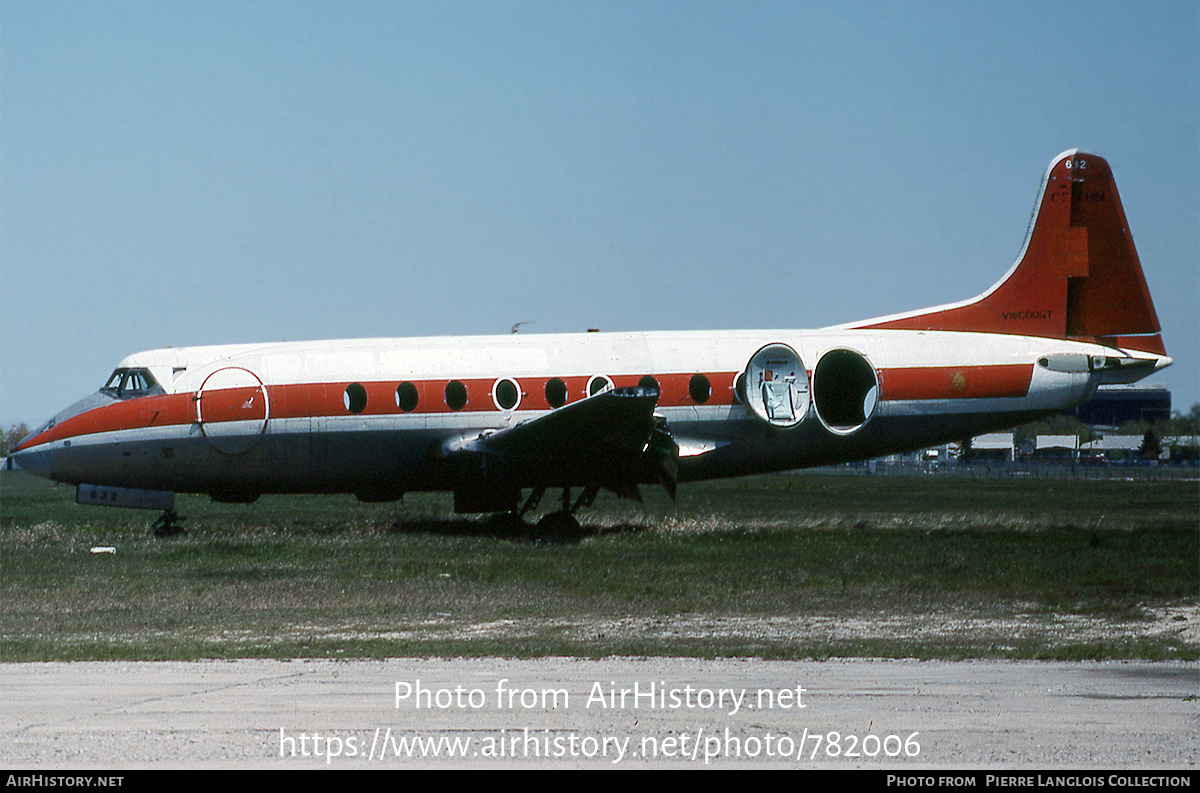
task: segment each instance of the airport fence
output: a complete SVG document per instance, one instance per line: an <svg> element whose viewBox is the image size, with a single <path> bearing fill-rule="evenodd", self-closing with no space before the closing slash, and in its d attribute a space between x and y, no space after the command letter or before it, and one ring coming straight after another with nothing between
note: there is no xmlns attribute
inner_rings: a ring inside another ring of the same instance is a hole
<svg viewBox="0 0 1200 793"><path fill-rule="evenodd" d="M836 466L830 466L805 470L831 474L858 476L946 476L979 479L1057 479L1155 481L1200 481L1200 469L1195 462L1146 464L1096 464L1065 461L981 461L977 462L894 460L872 460Z"/></svg>

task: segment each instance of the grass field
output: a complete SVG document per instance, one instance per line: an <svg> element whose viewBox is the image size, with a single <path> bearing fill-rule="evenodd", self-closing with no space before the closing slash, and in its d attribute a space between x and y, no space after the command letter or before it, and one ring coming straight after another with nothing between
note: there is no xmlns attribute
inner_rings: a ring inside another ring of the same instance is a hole
<svg viewBox="0 0 1200 793"><path fill-rule="evenodd" d="M412 495L401 504L367 505L348 497L266 497L252 505L220 505L199 497L178 498L188 536L155 541L147 528L153 513L77 506L72 487L55 486L14 471L0 474L0 661L259 657L528 656L666 655L704 657L830 658L844 656L1055 659L1197 659L1200 655L1200 496L1196 482L1030 481L821 475L778 475L681 487L677 504L654 492L644 506L601 498L583 516L585 535L574 543L545 543L493 534L487 521L452 516L446 495ZM92 554L94 546L115 546L116 553Z"/></svg>

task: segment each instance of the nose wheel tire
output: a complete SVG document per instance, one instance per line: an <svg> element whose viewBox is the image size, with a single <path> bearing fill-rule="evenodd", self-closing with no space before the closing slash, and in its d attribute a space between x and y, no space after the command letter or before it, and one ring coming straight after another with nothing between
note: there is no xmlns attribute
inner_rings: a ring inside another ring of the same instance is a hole
<svg viewBox="0 0 1200 793"><path fill-rule="evenodd" d="M166 510L152 525L154 536L160 538L164 538L182 535L186 535L186 531L179 524L187 519L179 515L175 510Z"/></svg>

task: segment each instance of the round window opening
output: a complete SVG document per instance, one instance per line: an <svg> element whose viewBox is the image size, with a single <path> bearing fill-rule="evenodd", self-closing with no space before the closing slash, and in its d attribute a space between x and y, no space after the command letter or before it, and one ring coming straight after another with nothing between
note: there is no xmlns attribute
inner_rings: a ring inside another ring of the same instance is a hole
<svg viewBox="0 0 1200 793"><path fill-rule="evenodd" d="M546 383L545 390L545 394L547 402L551 407L556 408L560 407L567 402L567 388L564 382L558 378L553 378Z"/></svg>
<svg viewBox="0 0 1200 793"><path fill-rule="evenodd" d="M501 410L511 410L515 408L519 402L520 394L519 388L514 381L507 379L502 379L496 382L493 391L493 397L496 404Z"/></svg>
<svg viewBox="0 0 1200 793"><path fill-rule="evenodd" d="M351 412L357 414L362 412L367 407L367 394L365 389L360 383L352 383L345 388L344 397L344 404L346 409Z"/></svg>
<svg viewBox="0 0 1200 793"><path fill-rule="evenodd" d="M607 377L602 375L598 375L590 378L587 388L588 395L593 396L607 390L611 390L613 386L611 380Z"/></svg>
<svg viewBox="0 0 1200 793"><path fill-rule="evenodd" d="M747 400L745 386L745 372L737 374L733 385L735 398L740 404L745 404Z"/></svg>
<svg viewBox="0 0 1200 793"><path fill-rule="evenodd" d="M410 382L404 382L399 385L396 390L396 404L402 411L408 413L416 409L419 401L419 395L416 386Z"/></svg>
<svg viewBox="0 0 1200 793"><path fill-rule="evenodd" d="M459 381L450 381L445 388L445 399L446 403L452 410L457 411L462 409L466 404L468 399L466 387Z"/></svg>

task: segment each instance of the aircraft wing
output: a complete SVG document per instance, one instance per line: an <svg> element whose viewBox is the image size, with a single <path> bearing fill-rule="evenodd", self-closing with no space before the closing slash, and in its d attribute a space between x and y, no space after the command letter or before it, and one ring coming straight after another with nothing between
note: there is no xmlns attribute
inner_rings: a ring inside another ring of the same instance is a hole
<svg viewBox="0 0 1200 793"><path fill-rule="evenodd" d="M673 498L677 479L678 448L663 419L654 413L659 393L653 388L634 387L613 389L564 406L536 418L502 429L448 442L442 449L448 457L474 456L492 461L518 476L524 472L560 471L565 475L583 474L597 485L626 496L638 497L638 482L657 482L663 484Z"/></svg>

